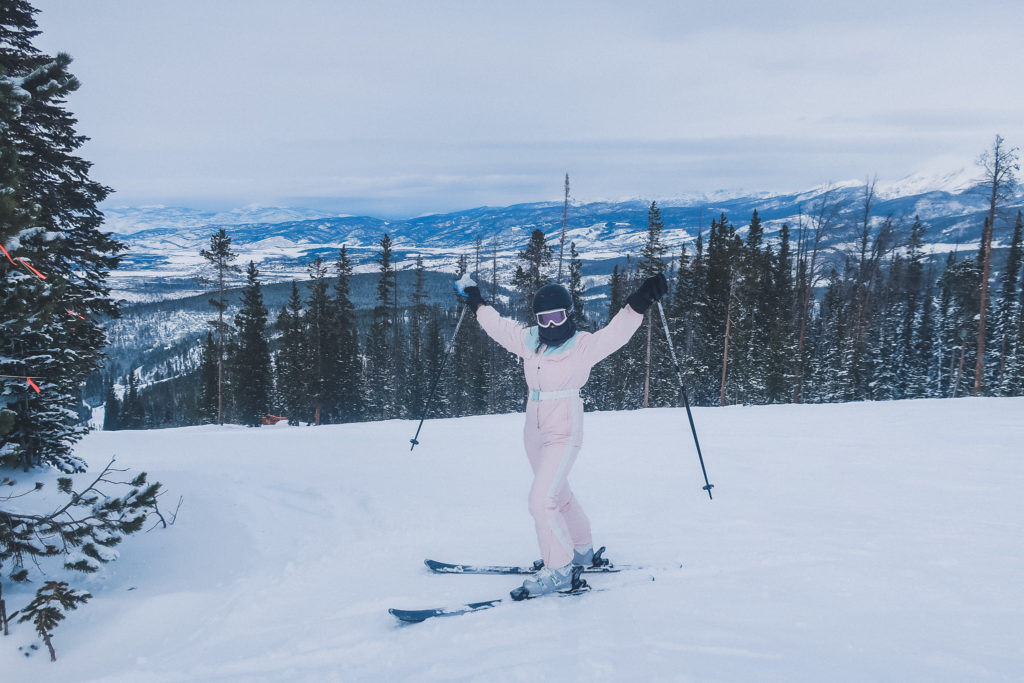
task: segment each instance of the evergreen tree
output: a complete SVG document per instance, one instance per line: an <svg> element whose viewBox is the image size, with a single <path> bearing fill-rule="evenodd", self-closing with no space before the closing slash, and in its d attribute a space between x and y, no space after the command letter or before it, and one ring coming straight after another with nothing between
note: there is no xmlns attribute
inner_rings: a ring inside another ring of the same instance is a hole
<svg viewBox="0 0 1024 683"><path fill-rule="evenodd" d="M144 410L139 398L139 386L136 371L130 370L126 379L126 388L120 416L120 424L123 429L139 429L145 426L145 417Z"/></svg>
<svg viewBox="0 0 1024 683"><path fill-rule="evenodd" d="M739 267L744 242L736 235L735 229L722 213L717 221L713 219L709 236L707 255L706 295L707 301L703 346L709 355L707 362L718 382L718 403L723 405L729 402L727 390L729 354L729 342L732 329L733 302L737 283L740 276Z"/></svg>
<svg viewBox="0 0 1024 683"><path fill-rule="evenodd" d="M305 324L305 317L297 284L293 280L288 303L279 314L276 324L280 334L276 359L278 402L283 406L290 425L297 425L302 421L311 422L308 397L309 371L308 365L309 351L304 328Z"/></svg>
<svg viewBox="0 0 1024 683"><path fill-rule="evenodd" d="M427 352L429 313L425 283L425 269L422 255L418 254L416 260L414 286L410 299L411 303L411 311L409 327L409 356L407 390L407 412L411 415L421 415L426 402L430 379L427 372Z"/></svg>
<svg viewBox="0 0 1024 683"><path fill-rule="evenodd" d="M353 273L353 266L345 245L340 248L336 269L337 277L333 301L334 309L332 319L336 327L335 334L338 340L334 386L329 388L334 413L340 422L353 422L363 415L363 369L359 348L355 308L351 300L351 280Z"/></svg>
<svg viewBox="0 0 1024 683"><path fill-rule="evenodd" d="M658 306L652 306L645 314L645 322L646 334L643 361L644 379L642 406L672 404L677 391L671 379L673 374L667 352L667 344L654 344L654 309ZM653 200L648 211L648 223L647 238L642 249L639 265L639 279L642 280L663 273L667 270L665 261L668 251L662 237L664 226L658 206Z"/></svg>
<svg viewBox="0 0 1024 683"><path fill-rule="evenodd" d="M247 283L243 291L241 308L235 319L235 327L238 331L238 341L232 364L232 374L235 390L234 402L238 419L244 424L256 427L261 426L263 417L269 412L273 387L270 348L267 333L267 320L268 312L264 304L258 269L251 260L246 271Z"/></svg>
<svg viewBox="0 0 1024 683"><path fill-rule="evenodd" d="M790 246L789 225L783 224L780 229L778 253L771 265L772 294L768 300L768 306L764 312L764 318L769 329L766 352L763 356L764 370L764 400L769 403L781 403L790 400L792 393L792 369L796 351L794 320L795 298L793 257Z"/></svg>
<svg viewBox="0 0 1024 683"><path fill-rule="evenodd" d="M980 269L977 261L967 258L956 261L950 255L946 269L939 281L942 293L943 308L942 312L943 322L942 329L943 345L949 357L945 395L955 397L969 393L973 382L975 346L970 343L977 328L976 320L980 304L980 295L978 284Z"/></svg>
<svg viewBox="0 0 1024 683"><path fill-rule="evenodd" d="M570 244L570 257L568 270L569 274L569 291L571 296L574 311L573 316L577 329L584 330L588 328L588 322L584 308L585 289L582 276L582 262L579 257L574 240Z"/></svg>
<svg viewBox="0 0 1024 683"><path fill-rule="evenodd" d="M56 627L64 618L64 612L73 610L91 599L92 595L86 592L73 589L65 582L51 581L46 581L33 600L23 609L19 622L32 621L37 634L41 637L48 650L52 662L56 662L56 653L52 643L53 632Z"/></svg>
<svg viewBox="0 0 1024 683"><path fill-rule="evenodd" d="M386 232L380 242L381 251L377 259L380 274L377 289L377 302L375 306L366 348L368 396L367 402L371 417L378 420L395 416L397 411L396 379L394 374L393 349L395 336L394 327L397 323L394 317L393 299L396 288L396 273L391 260L392 241Z"/></svg>
<svg viewBox="0 0 1024 683"><path fill-rule="evenodd" d="M80 85L68 69L72 59L63 53L54 57L41 53L32 43L39 33L34 17L36 10L22 0L9 0L0 8L0 120L4 133L0 141L0 241L12 258L0 257L0 374L37 378L38 392L26 381L4 383L3 393L7 411L14 413L12 428L0 438L0 452L10 464L17 460L26 468L46 463L67 472L84 470L85 463L71 452L74 444L88 429L79 420L80 386L99 366L106 338L101 320L118 315L106 283L108 271L116 266L122 245L100 230L103 218L97 206L111 190L89 179L91 164L76 155L87 139L75 131L76 119L64 108L67 99Z"/></svg>
<svg viewBox="0 0 1024 683"><path fill-rule="evenodd" d="M534 229L531 234L530 240L525 249L518 254L521 263L517 265L513 278L512 284L517 289L519 297L521 319L530 320L533 313L532 308L533 298L538 289L546 283L547 277L546 273L551 261L553 248L547 244L544 233L538 229Z"/></svg>
<svg viewBox="0 0 1024 683"><path fill-rule="evenodd" d="M1006 263L1000 278L1001 287L994 332L997 342L999 363L996 380L1000 393L1007 396L1018 395L1022 392L1020 380L1014 371L1018 363L1017 356L1024 352L1019 346L1018 334L1021 316L1021 299L1018 291L1021 275L1021 268L1024 261L1024 215L1018 211Z"/></svg>
<svg viewBox="0 0 1024 683"><path fill-rule="evenodd" d="M325 416L325 406L329 399L328 395L336 380L335 373L338 339L335 333L336 327L332 318L333 308L328 295L327 266L319 256L307 267L310 278L305 323L305 335L308 351L308 399L311 404L314 424L320 425Z"/></svg>
<svg viewBox="0 0 1024 683"><path fill-rule="evenodd" d="M209 320L209 325L213 328L217 344L218 380L217 403L217 424L224 424L224 381L223 362L226 356L227 342L231 327L223 318L227 307L226 290L229 278L234 274L239 272L239 268L233 263L237 255L231 248L231 239L222 227L210 238L209 249L201 249L200 254L207 263L212 275L206 279L216 286L216 297L210 298L209 303L217 312L217 320Z"/></svg>
<svg viewBox="0 0 1024 683"><path fill-rule="evenodd" d="M112 431L120 429L120 403L115 392L112 384L106 394L104 405L104 416L103 431Z"/></svg>
<svg viewBox="0 0 1024 683"><path fill-rule="evenodd" d="M218 350L212 331L208 331L201 353L199 390L197 398L195 411L200 424L211 424L217 422L217 406Z"/></svg>

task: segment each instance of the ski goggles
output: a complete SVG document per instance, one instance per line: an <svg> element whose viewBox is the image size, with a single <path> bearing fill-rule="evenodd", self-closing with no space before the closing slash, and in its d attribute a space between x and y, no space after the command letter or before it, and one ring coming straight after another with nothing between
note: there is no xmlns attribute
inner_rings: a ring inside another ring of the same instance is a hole
<svg viewBox="0 0 1024 683"><path fill-rule="evenodd" d="M572 310L563 308L537 313L536 316L539 326L545 328L560 326L568 320Z"/></svg>

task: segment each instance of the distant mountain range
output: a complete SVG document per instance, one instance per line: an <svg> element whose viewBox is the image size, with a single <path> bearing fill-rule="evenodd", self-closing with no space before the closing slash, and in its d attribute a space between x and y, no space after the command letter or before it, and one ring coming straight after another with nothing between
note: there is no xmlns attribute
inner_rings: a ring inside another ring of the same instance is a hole
<svg viewBox="0 0 1024 683"><path fill-rule="evenodd" d="M129 300L175 298L201 291L194 279L202 263L199 252L218 228L226 229L242 264L254 259L268 282L304 278L307 265L318 255L332 263L345 243L362 273L374 269L379 242L385 231L392 237L398 267L409 268L420 253L431 270L452 270L459 254L474 254L476 239L482 239L488 268L492 250L497 250L500 271L507 272L534 229L540 229L556 242L562 221L562 202L543 202L500 207L480 207L458 212L392 220L371 217L328 215L321 211L292 207L250 207L224 212L205 212L188 208L155 206L105 209L106 227L128 246L121 268L112 275L116 292ZM679 244L692 243L700 231L706 233L712 220L723 214L742 232L757 209L769 240L787 222L793 231L806 224L823 200L836 204L839 218L823 245L834 252L853 245L863 213L864 182L851 181L793 193L726 193L659 199L666 241L677 254ZM975 171L960 171L938 176L917 175L877 188L870 212L876 224L889 215L896 221L898 235L906 234L916 214L928 225L927 239L932 254L975 250L988 200ZM628 255L636 257L645 238L649 199L570 203L567 223L569 240L573 240L584 261L584 274L595 283ZM1024 204L1024 195L1018 193L995 230L997 246L1008 241L1014 215Z"/></svg>

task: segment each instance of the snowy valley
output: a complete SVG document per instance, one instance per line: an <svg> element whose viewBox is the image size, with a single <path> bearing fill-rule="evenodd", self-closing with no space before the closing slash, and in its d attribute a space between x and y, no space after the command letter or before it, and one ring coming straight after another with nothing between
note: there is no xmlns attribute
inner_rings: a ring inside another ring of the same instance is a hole
<svg viewBox="0 0 1024 683"><path fill-rule="evenodd" d="M306 268L317 255L331 263L341 245L346 244L359 272L373 272L380 239L386 231L394 241L394 259L399 269L410 269L419 254L429 270L452 271L459 254L473 255L477 238L482 240L485 260L496 250L501 274L507 278L517 253L522 250L534 228L554 236L561 229L563 202L542 202L501 207L480 207L452 213L393 219L342 215L302 208L254 207L218 212L162 206L105 208L106 227L129 248L119 269L110 275L116 294L132 301L182 297L201 291L195 280L201 260L199 252L218 228L226 229L242 262L254 259L268 283L306 278ZM864 181L847 181L789 193L726 193L658 199L665 225L664 238L674 254L683 243L691 252L698 233L706 233L711 221L723 213L742 235L755 209L760 214L767 239L776 236L783 223L788 223L795 237L800 225L809 225L823 206L836 211L833 227L821 246L839 252L855 242L864 196ZM904 240L916 215L927 224L926 241L932 254L975 251L987 200L971 169L938 176L918 175L876 188L872 206L873 226L891 217L898 237ZM627 255L636 257L645 237L650 200L571 202L567 214L567 240L574 241L584 262L585 276L606 278L615 263L622 263ZM997 226L996 246L1006 246L1011 223ZM1011 217L1024 203L1024 194L1019 193L1006 210Z"/></svg>

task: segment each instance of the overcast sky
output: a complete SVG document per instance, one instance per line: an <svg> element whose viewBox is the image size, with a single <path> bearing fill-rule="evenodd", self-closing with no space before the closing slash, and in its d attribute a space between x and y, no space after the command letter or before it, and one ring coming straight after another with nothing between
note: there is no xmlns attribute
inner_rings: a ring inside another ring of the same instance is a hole
<svg viewBox="0 0 1024 683"><path fill-rule="evenodd" d="M68 104L91 140L82 154L95 163L94 177L118 190L109 205L163 204L226 208L248 204L331 205L344 212L396 215L561 198L564 172L570 173L573 199L660 198L726 189L765 191L803 189L824 182L877 175L884 183L921 171L953 170L970 165L999 132L1012 145L1024 145L1024 3L976 0L971 3L860 0L841 8L820 0L789 2L556 2L256 0L38 0L41 49L68 52L83 86Z"/></svg>

